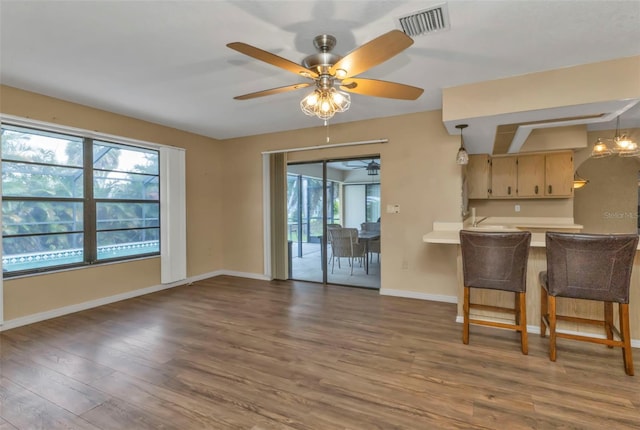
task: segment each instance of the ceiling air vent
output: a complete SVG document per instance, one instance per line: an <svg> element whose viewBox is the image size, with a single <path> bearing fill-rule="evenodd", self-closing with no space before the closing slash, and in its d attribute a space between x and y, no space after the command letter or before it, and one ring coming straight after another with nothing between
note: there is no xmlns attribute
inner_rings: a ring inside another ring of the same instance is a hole
<svg viewBox="0 0 640 430"><path fill-rule="evenodd" d="M446 30L450 27L449 22L447 6L445 3L431 8L398 18L400 29L407 35L412 37L437 31Z"/></svg>

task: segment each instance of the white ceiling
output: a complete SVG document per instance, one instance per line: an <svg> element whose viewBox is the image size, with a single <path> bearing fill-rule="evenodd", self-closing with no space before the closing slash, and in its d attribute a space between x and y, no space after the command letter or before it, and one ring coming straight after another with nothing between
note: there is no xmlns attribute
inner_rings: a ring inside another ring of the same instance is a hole
<svg viewBox="0 0 640 430"><path fill-rule="evenodd" d="M238 53L226 47L228 42L243 41L295 62L316 51L311 42L316 35L326 33L336 36L338 43L334 51L342 55L397 26L396 17L444 3L437 1L301 1L92 1L0 1L0 83L220 139L317 126L322 124L321 120L303 115L298 104L308 89L242 101L233 100L234 96L305 81L296 75ZM447 2L451 29L414 38L415 43L405 51L359 76L424 87L425 92L417 101L403 101L353 95L350 110L331 119L332 124L437 109L441 108L442 88L640 54L640 1L451 1ZM622 127L640 127L640 104L622 115ZM493 130L479 123L464 131L467 145ZM598 126L611 128L613 121Z"/></svg>

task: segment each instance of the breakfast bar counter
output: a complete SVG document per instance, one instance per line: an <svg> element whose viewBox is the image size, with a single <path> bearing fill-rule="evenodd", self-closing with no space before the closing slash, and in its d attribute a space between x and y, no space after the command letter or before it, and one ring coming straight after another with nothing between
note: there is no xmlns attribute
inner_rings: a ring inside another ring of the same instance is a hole
<svg viewBox="0 0 640 430"><path fill-rule="evenodd" d="M531 231L532 234L527 271L527 324L529 333L539 333L540 317L540 286L538 280L538 273L546 269L545 231L581 232L582 226L573 223L573 219L539 218L531 219L501 218L493 217L483 219L473 227L470 222L434 222L432 231L423 236L423 241L429 246L455 245L457 249L458 308L457 321L462 322L463 282L459 234L460 229L480 231ZM640 258L637 251L631 278L630 305L630 324L633 347L640 347ZM603 303L583 300L559 298L557 304L559 313L587 318L603 318ZM471 298L473 302L498 306L513 307L514 295L503 291L472 289ZM597 327L581 326L575 323L560 321L559 331L579 333L591 333L597 336L604 336L604 331ZM472 317L482 319L504 322L511 318L491 311L472 310ZM615 306L614 320L617 321L617 306Z"/></svg>

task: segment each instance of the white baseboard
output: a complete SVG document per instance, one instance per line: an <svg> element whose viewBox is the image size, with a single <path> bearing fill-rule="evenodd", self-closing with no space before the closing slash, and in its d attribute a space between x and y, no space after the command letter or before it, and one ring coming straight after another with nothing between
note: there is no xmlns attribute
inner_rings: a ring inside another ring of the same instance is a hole
<svg viewBox="0 0 640 430"><path fill-rule="evenodd" d="M527 325L527 332L533 334L540 334L540 329L539 325ZM585 333L567 330L558 330L558 332L569 334L580 335L585 335ZM640 339L631 339L631 344L633 348L640 348ZM592 336L596 338L605 338L604 334L591 333L587 333L587 335ZM455 320L458 324L463 322L463 315L458 315Z"/></svg>
<svg viewBox="0 0 640 430"><path fill-rule="evenodd" d="M0 327L0 331L3 331L38 322L85 310L128 299L171 288L188 283L188 279L168 284L161 284L157 285L97 299L47 311L34 314L5 321Z"/></svg>
<svg viewBox="0 0 640 430"><path fill-rule="evenodd" d="M398 297L415 299L432 301L450 303L457 304L457 296L440 295L423 293L411 291L381 288L380 291L380 295L393 296Z"/></svg>
<svg viewBox="0 0 640 430"><path fill-rule="evenodd" d="M247 272L241 272L226 270L221 270L219 274L224 275L252 279L269 281L272 279L271 278L264 274L251 273Z"/></svg>
<svg viewBox="0 0 640 430"><path fill-rule="evenodd" d="M9 320L0 323L0 332L27 325L81 311L148 294L183 285L187 285L202 280L218 276L224 275L240 277L261 280L270 280L264 275L251 273L219 270L198 275L179 281L167 284L161 284L114 295L51 310Z"/></svg>

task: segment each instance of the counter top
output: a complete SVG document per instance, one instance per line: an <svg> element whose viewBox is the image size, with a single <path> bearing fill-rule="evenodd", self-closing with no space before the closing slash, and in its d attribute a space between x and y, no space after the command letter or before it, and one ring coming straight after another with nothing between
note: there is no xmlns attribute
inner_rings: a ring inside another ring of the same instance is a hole
<svg viewBox="0 0 640 430"><path fill-rule="evenodd" d="M427 243L452 244L460 244L459 234L459 230L454 231L451 230L447 231L433 231L424 235L422 240ZM531 243L530 247L544 247L546 246L544 233L532 233ZM514 231L502 229L500 230L493 230L494 231ZM492 230L487 229L487 232Z"/></svg>
<svg viewBox="0 0 640 430"><path fill-rule="evenodd" d="M459 244L459 230L466 229L478 231L503 231L501 232L513 231L532 230L531 247L546 247L544 231L534 231L537 230L558 230L579 232L584 226L573 223L573 218L538 217L520 218L498 217L477 217L478 222L476 227L471 227L471 221L469 218L463 222L433 222L433 231L423 236L423 241L427 243L452 244Z"/></svg>

